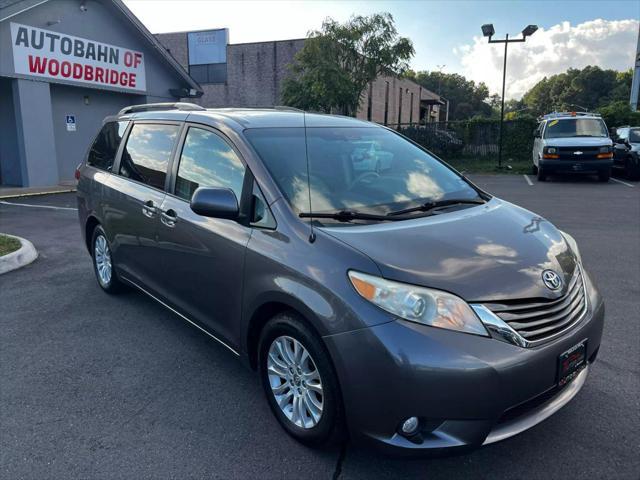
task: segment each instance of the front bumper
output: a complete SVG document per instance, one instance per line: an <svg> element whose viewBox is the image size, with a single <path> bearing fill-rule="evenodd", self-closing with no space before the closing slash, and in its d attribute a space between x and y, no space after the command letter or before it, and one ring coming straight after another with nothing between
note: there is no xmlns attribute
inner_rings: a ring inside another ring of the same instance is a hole
<svg viewBox="0 0 640 480"><path fill-rule="evenodd" d="M604 319L604 305L598 296L582 321L568 332L552 342L532 348L523 348L493 339L435 328L399 320L368 328L325 337L339 376L348 424L353 438L370 443L391 453L434 452L472 448L502 440L530 428L554 413L576 395L584 383L588 368L560 390L557 386L557 365L559 355L586 338L589 365L595 360L602 335ZM410 439L399 434L400 423L413 415L421 420L420 434Z"/></svg>
<svg viewBox="0 0 640 480"><path fill-rule="evenodd" d="M563 159L557 160L553 159L539 159L539 167L542 167L546 173L550 173L554 172L561 173L593 173L606 170L612 167L613 163L613 159Z"/></svg>

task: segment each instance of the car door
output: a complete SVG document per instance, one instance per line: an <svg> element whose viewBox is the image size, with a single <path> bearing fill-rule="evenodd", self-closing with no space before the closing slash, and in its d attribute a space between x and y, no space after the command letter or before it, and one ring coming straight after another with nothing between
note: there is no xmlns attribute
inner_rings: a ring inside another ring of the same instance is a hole
<svg viewBox="0 0 640 480"><path fill-rule="evenodd" d="M203 325L233 349L238 349L245 250L251 234L249 227L235 220L207 218L194 213L190 208L190 198L199 186L226 187L232 189L240 203L244 191L250 188L250 184L245 188L245 166L237 152L222 134L212 128L190 125L183 135L183 144L174 161L172 185L161 206L158 236L163 268L161 295L180 312L191 320Z"/></svg>
<svg viewBox="0 0 640 480"><path fill-rule="evenodd" d="M629 133L629 129L625 128L617 129L617 136L613 139L614 143L613 145L614 149L614 164L617 166L624 167L626 158L628 153L628 146L626 142L628 138Z"/></svg>
<svg viewBox="0 0 640 480"><path fill-rule="evenodd" d="M124 277L147 289L156 290L159 271L157 236L160 207L166 195L165 187L170 160L176 147L181 127L180 123L146 122L135 122L131 128L118 165L118 175L110 175L110 193L113 197L106 202L110 207L107 213L109 231L113 232L113 254L115 266Z"/></svg>

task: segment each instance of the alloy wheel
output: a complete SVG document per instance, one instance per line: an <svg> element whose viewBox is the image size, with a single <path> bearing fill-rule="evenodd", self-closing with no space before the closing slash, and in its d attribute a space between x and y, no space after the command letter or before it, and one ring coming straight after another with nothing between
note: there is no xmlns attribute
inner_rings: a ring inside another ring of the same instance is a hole
<svg viewBox="0 0 640 480"><path fill-rule="evenodd" d="M102 285L106 286L110 283L112 275L112 267L110 250L105 237L99 234L96 238L94 248L94 259L99 279Z"/></svg>
<svg viewBox="0 0 640 480"><path fill-rule="evenodd" d="M289 336L279 336L273 340L269 349L267 360L267 373L270 387L278 406L287 419L297 426L306 429L314 428L322 417L324 401L322 380L320 374L312 357L305 347L297 340Z"/></svg>

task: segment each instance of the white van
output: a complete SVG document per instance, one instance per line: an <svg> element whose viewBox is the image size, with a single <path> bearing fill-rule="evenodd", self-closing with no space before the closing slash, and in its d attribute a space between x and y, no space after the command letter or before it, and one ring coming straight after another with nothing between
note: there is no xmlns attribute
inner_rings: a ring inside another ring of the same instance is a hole
<svg viewBox="0 0 640 480"><path fill-rule="evenodd" d="M608 133L607 126L599 114L583 112L555 112L546 115L541 118L538 126L534 132L534 143L532 155L533 163L533 171L539 181L545 181L548 175L554 173L574 173L597 174L600 181L605 182L609 181L613 160L613 145Z"/></svg>

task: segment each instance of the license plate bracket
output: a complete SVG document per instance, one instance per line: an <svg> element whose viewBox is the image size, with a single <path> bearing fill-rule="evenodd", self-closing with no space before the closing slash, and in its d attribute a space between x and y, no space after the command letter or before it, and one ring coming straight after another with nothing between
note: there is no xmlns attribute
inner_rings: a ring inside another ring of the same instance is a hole
<svg viewBox="0 0 640 480"><path fill-rule="evenodd" d="M585 339L558 356L558 368L557 372L558 386L561 387L565 385L575 378L587 365L587 340Z"/></svg>

